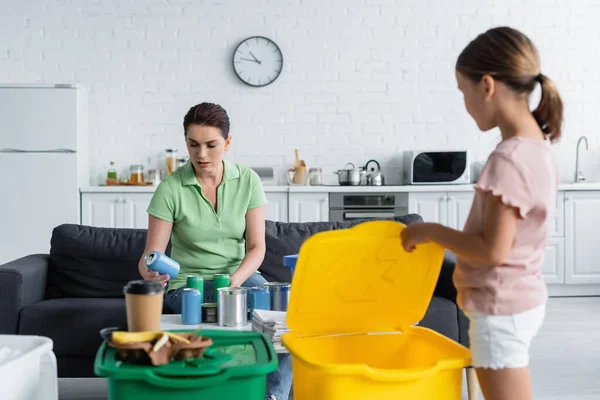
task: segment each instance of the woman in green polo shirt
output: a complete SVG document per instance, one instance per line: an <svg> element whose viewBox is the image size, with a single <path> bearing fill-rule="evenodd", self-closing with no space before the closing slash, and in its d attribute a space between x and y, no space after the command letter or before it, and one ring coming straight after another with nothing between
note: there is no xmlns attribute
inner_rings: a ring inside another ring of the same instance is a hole
<svg viewBox="0 0 600 400"><path fill-rule="evenodd" d="M181 299L186 276L191 273L203 274L205 282L205 301L212 301L212 280L215 273L230 273L232 286L259 286L267 281L257 272L265 256L265 210L266 198L259 176L251 169L223 160L224 152L228 151L231 143L229 118L225 110L217 104L203 103L190 108L183 121L185 139L190 161L176 170L163 180L157 188L148 208L149 220L146 247L139 264L140 273L144 279L158 280L167 286L164 303L176 313L181 313ZM267 376L267 399L287 400L292 383L291 360L289 355L279 355L279 370ZM147 269L143 260L147 252L155 250L164 252L171 239L171 257L179 262L181 268L178 276L169 282L168 275L160 275Z"/></svg>

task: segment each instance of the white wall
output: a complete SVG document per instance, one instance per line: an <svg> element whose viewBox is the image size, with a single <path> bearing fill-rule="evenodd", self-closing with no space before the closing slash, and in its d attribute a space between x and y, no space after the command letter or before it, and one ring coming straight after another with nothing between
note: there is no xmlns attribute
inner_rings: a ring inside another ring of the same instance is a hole
<svg viewBox="0 0 600 400"><path fill-rule="evenodd" d="M575 159L575 142L580 135L588 135L591 151L598 152L600 133L597 123L600 103L600 2L593 0L504 0L401 1L340 0L326 1L288 0L203 1L181 0L127 0L63 1L7 0L0 2L0 82L77 82L90 89L90 155L93 183L97 183L111 159L124 170L130 163L158 164L162 149L175 146L185 152L181 123L189 106L206 100L222 104L231 115L234 144L228 158L251 166L268 165L285 172L293 160L293 147L298 147L308 166L323 166L328 172L343 167L347 161L363 164L372 157L382 162L388 183L399 182L400 151L413 148L468 147L479 160L486 157L497 141L497 133L481 134L466 113L455 83L453 67L458 53L475 35L492 26L509 25L524 30L536 43L542 55L542 71L556 82L567 106L564 140L556 147L564 181L572 179ZM276 41L284 52L284 73L273 85L257 89L243 85L232 72L231 59L236 43L251 35L265 35ZM600 161L591 153L582 154L582 165L588 176L600 178ZM326 176L335 182L335 176L329 172Z"/></svg>

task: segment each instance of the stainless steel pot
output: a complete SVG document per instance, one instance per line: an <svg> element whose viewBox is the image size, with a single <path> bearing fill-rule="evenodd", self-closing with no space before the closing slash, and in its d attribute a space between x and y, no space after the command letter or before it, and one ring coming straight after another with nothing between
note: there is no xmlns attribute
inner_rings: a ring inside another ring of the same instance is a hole
<svg viewBox="0 0 600 400"><path fill-rule="evenodd" d="M338 175L338 181L341 186L355 186L360 185L365 183L366 177L366 171L361 167L356 167L351 163L347 163L344 169L333 172ZM347 168L350 164L351 168Z"/></svg>

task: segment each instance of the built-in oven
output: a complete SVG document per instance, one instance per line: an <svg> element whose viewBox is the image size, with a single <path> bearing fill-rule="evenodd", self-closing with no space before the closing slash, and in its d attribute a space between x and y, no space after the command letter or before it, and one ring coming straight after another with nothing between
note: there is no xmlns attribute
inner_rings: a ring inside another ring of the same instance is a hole
<svg viewBox="0 0 600 400"><path fill-rule="evenodd" d="M408 214L408 197L406 193L401 193L355 192L338 193L334 192L330 193L329 206L329 220L338 222L349 221L364 219L387 219Z"/></svg>

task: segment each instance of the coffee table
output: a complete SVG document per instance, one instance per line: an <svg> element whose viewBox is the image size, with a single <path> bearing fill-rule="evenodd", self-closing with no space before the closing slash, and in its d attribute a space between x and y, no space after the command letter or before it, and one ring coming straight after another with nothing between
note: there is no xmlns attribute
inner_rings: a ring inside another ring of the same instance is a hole
<svg viewBox="0 0 600 400"><path fill-rule="evenodd" d="M202 328L202 329L215 330L244 331L253 331L251 322L242 327L226 327L220 326L215 323L203 323L196 325L186 325L181 323L181 314L163 314L161 317L160 329L169 331L174 330L196 330ZM286 354L290 352L279 343L272 343L277 354ZM270 339L268 335L265 336Z"/></svg>

